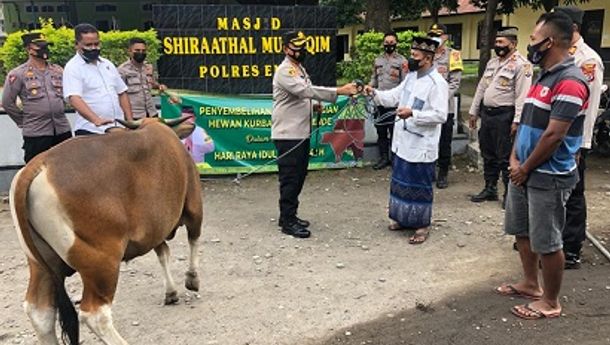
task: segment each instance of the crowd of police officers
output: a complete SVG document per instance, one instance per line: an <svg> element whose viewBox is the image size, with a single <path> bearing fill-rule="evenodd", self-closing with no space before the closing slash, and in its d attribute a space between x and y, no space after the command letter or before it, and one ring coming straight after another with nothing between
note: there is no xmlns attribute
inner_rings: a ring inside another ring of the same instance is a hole
<svg viewBox="0 0 610 345"><path fill-rule="evenodd" d="M494 48L495 56L489 61L479 82L469 111L471 128L475 130L480 119L479 142L484 164L485 187L470 199L474 202L498 200L497 181L502 178L505 198L508 179L508 161L521 113L533 76L532 64L517 50L518 27L502 27L497 32ZM40 33L30 33L21 36L29 60L10 72L5 82L2 103L8 114L22 130L24 140L25 162L29 161L37 154L71 137L70 127L64 113L64 102L62 92L62 67L47 62L49 55L48 43ZM586 152L591 146L591 137L599 102L604 67L600 56L585 43L579 33L584 12L576 7L556 7L554 11L562 11L573 19L574 27L573 47L570 51L589 83L591 97L585 123L584 136L578 167L581 178L568 203L567 224L564 236L567 268L577 268L580 264L580 251L585 238L586 220L586 206L584 194L584 177ZM287 142L281 127L276 126L273 131L278 148L289 154L280 160L281 218L283 231L296 237L308 237L309 222L296 217L298 198L306 173L306 168L290 170L294 166L306 166L302 161L308 158L305 149L299 151L300 141L306 141L307 135L300 135L295 142ZM310 108L299 98L335 98L337 94L354 94L354 85L333 89L312 87L301 62L305 54L302 37L292 32L285 40L285 52L287 59L276 73L274 85L274 99L282 94L280 85L290 88L299 88L301 95L293 100L288 99L281 109L273 112L275 118L294 117L292 102L309 116ZM463 66L460 52L448 46L447 27L441 24L435 24L429 29L428 36L439 40L440 46L435 57L436 68L449 84L449 113L440 138L437 181L437 188L448 188L448 174L451 164L451 145L456 109L453 96L459 91ZM135 119L158 115L151 96L151 89L165 90L165 86L156 82L152 66L144 62L146 46L143 40L131 40L129 48L130 59L119 67L119 71L126 84ZM400 84L408 72L406 58L397 52L398 36L394 33L386 33L383 40L383 52L374 62L370 85L381 90L392 89ZM378 116L384 119L376 123L380 159L373 167L380 170L390 165L391 158L390 149L394 120L385 116L395 110L379 107ZM308 134L310 130L310 121L301 121ZM17 96L21 101L21 106L17 106Z"/></svg>

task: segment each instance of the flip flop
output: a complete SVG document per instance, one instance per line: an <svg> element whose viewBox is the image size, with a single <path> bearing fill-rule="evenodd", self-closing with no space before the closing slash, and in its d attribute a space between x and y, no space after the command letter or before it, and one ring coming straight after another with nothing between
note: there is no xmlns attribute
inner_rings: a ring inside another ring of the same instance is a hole
<svg viewBox="0 0 610 345"><path fill-rule="evenodd" d="M524 298L532 300L538 300L542 297L534 295L521 291L516 288L511 284L504 284L495 288L494 287L494 292L502 296L506 296ZM508 289L508 291L502 291L503 288Z"/></svg>
<svg viewBox="0 0 610 345"><path fill-rule="evenodd" d="M429 231L426 231L422 233L420 232L419 234L416 230L416 233L412 236L409 239L409 244L416 245L418 245L424 243L427 239L429 235Z"/></svg>
<svg viewBox="0 0 610 345"><path fill-rule="evenodd" d="M557 318L561 315L561 309L557 311L553 312L544 312L540 310L533 309L528 302L528 304L521 305L515 306L511 308L511 313L520 318L527 320L533 320ZM518 307L525 309L525 313Z"/></svg>

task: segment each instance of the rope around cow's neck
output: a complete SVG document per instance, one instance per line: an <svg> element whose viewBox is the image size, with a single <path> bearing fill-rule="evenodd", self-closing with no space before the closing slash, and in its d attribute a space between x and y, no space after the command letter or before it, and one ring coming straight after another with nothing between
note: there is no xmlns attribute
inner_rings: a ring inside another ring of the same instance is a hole
<svg viewBox="0 0 610 345"><path fill-rule="evenodd" d="M379 113L378 109L373 100L373 96L351 96L347 103L331 118L334 123L347 107L354 107L354 112L358 114L357 118L364 119L369 119L376 126L393 124L401 119L395 119L396 111L392 111L377 115ZM303 139L295 146L283 154L258 166L243 174L239 173L237 175L232 181L234 183L239 185L242 180L247 177L260 171L269 165L275 163L280 159L286 156L292 152L307 140L311 139L309 137ZM358 99L364 99L364 111L362 111L357 107L358 103ZM356 140L343 123L344 130L351 139ZM318 134L321 129L318 124L315 130L312 131L311 135Z"/></svg>

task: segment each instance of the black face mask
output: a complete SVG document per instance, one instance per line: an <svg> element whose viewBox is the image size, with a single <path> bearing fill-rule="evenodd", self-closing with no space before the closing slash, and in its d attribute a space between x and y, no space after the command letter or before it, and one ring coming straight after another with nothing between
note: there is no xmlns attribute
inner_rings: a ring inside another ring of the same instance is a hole
<svg viewBox="0 0 610 345"><path fill-rule="evenodd" d="M549 37L546 38L540 42L534 45L528 45L527 48L528 52L527 57L529 61L533 64L540 64L545 56L549 50L549 49L544 50L546 51L540 51L540 49L548 40L549 42Z"/></svg>
<svg viewBox="0 0 610 345"><path fill-rule="evenodd" d="M306 50L304 49L297 50L290 48L289 48L293 53L294 54L290 55L293 59L300 63L303 63L306 57ZM298 53L298 56L295 54Z"/></svg>
<svg viewBox="0 0 610 345"><path fill-rule="evenodd" d="M408 68L410 72L416 71L420 69L421 68L420 64L422 60L415 59L411 57L410 56L407 60L408 64Z"/></svg>
<svg viewBox="0 0 610 345"><path fill-rule="evenodd" d="M388 54L392 54L396 49L396 44L384 44L384 51Z"/></svg>
<svg viewBox="0 0 610 345"><path fill-rule="evenodd" d="M497 56L502 57L506 56L510 51L510 50L509 46L494 46L494 50Z"/></svg>
<svg viewBox="0 0 610 345"><path fill-rule="evenodd" d="M95 61L98 60L100 54L100 50L99 48L97 49L82 49L82 53L81 54L87 63L90 63Z"/></svg>
<svg viewBox="0 0 610 345"><path fill-rule="evenodd" d="M50 54L48 47L48 45L44 44L46 45L41 45L37 46L40 48L37 50L35 50L35 54L32 54L32 56L42 59L46 60L49 58Z"/></svg>
<svg viewBox="0 0 610 345"><path fill-rule="evenodd" d="M134 52L133 57L134 61L138 62L136 63L141 63L145 61L147 54L144 52Z"/></svg>

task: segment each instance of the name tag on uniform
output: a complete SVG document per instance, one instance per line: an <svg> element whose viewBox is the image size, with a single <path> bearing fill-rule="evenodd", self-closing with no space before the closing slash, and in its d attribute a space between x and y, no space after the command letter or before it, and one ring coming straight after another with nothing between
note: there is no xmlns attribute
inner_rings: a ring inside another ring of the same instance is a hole
<svg viewBox="0 0 610 345"><path fill-rule="evenodd" d="M425 102L425 101L416 97L414 98L412 109L415 110L422 110L424 106Z"/></svg>

